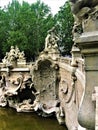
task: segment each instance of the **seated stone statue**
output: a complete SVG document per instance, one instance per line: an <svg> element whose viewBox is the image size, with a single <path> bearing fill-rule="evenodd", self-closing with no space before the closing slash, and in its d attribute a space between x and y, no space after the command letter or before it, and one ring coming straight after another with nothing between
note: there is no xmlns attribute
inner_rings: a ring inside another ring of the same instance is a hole
<svg viewBox="0 0 98 130"><path fill-rule="evenodd" d="M15 51L14 46L11 46L11 48L9 54L11 55L15 55Z"/></svg>
<svg viewBox="0 0 98 130"><path fill-rule="evenodd" d="M51 27L53 28L49 30L47 36L45 40L45 51L46 49L55 48L53 49L57 48L57 43L59 39L60 38L56 35L56 31L55 27Z"/></svg>
<svg viewBox="0 0 98 130"><path fill-rule="evenodd" d="M8 52L6 52L6 54L4 58L5 59L2 59L3 64L5 64L9 61L7 61L8 57Z"/></svg>
<svg viewBox="0 0 98 130"><path fill-rule="evenodd" d="M16 56L18 59L20 51L18 47L16 45L15 50Z"/></svg>
<svg viewBox="0 0 98 130"><path fill-rule="evenodd" d="M16 55L14 47L15 46L11 46L10 52L6 52L6 54L3 60L2 61L4 65L8 66L12 64L12 62L14 62L15 61L16 63L16 58L17 60Z"/></svg>
<svg viewBox="0 0 98 130"><path fill-rule="evenodd" d="M13 47L12 45L9 52L6 52L6 54L3 60L2 61L4 65L4 67L9 66L11 66L16 67L17 63L18 60L18 62L22 62L26 63L26 61L24 51L20 52L19 48L16 46L14 49L14 45Z"/></svg>
<svg viewBox="0 0 98 130"><path fill-rule="evenodd" d="M25 61L26 60L25 57L24 51L23 51L19 53L18 56L18 61L21 62Z"/></svg>

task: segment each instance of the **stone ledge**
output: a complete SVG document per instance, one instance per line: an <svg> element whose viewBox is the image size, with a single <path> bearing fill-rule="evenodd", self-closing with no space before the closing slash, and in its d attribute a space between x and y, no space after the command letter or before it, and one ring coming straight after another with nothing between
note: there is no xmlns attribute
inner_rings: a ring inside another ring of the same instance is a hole
<svg viewBox="0 0 98 130"><path fill-rule="evenodd" d="M9 70L12 72L22 72L20 71L25 72L29 72L31 70L28 68L16 68ZM1 72L5 72L8 71L8 68L1 68L0 70Z"/></svg>
<svg viewBox="0 0 98 130"><path fill-rule="evenodd" d="M92 42L97 41L98 43L98 31L94 31L92 32L88 32L82 33L82 35L78 38L77 38L75 42L77 43L86 42L87 43L88 42Z"/></svg>

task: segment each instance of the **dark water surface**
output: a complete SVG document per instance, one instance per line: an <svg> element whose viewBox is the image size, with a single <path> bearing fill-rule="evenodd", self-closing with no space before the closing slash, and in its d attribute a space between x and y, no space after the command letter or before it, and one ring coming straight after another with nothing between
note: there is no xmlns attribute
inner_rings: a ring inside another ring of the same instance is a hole
<svg viewBox="0 0 98 130"><path fill-rule="evenodd" d="M6 108L0 108L0 130L67 130L65 126L60 126L55 118L44 118L40 117L34 113L18 113L12 109Z"/></svg>

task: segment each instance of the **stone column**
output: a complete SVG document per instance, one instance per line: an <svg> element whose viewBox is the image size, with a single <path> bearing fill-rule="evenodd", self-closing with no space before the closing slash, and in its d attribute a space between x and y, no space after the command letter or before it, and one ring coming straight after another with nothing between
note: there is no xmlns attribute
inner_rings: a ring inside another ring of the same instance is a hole
<svg viewBox="0 0 98 130"><path fill-rule="evenodd" d="M80 125L85 128L91 130L95 130L95 105L93 101L92 100L92 95L95 86L98 86L98 2L97 0L93 1L93 0L91 2L91 4L89 4L90 1L81 0L81 2L79 1L78 0L73 2L72 0L69 1L72 2L72 7L75 18L75 22L73 30L74 41L77 46L78 46L81 51L82 56L84 57L85 63L85 89L84 94L82 99L81 104L79 108L78 119ZM78 9L78 10L76 13L76 9Z"/></svg>
<svg viewBox="0 0 98 130"><path fill-rule="evenodd" d="M80 105L79 115L78 113L78 118L80 125L88 129L94 130L95 128L95 106L93 101L92 103L92 94L94 90L94 87L97 86L98 86L98 77L97 79L98 75L98 31L95 31L91 32L83 33L81 36L77 41L77 43L81 50L82 55L84 56L85 64L85 90L84 95L81 106Z"/></svg>

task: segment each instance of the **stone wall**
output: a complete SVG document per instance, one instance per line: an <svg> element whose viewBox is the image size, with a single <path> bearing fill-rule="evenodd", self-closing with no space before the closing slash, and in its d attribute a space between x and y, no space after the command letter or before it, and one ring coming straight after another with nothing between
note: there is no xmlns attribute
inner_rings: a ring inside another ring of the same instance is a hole
<svg viewBox="0 0 98 130"><path fill-rule="evenodd" d="M64 58L62 59L61 57L59 65L60 67L60 71L61 79L59 89L59 99L60 97L61 104L64 110L65 115L66 119L65 117L65 122L69 130L79 129L78 128L80 127L78 123L78 112L81 100L84 90L85 82L85 78L82 70L84 65L83 64L82 62L79 62L79 65L82 65L78 67L72 67L71 64L71 59L69 58Z"/></svg>
<svg viewBox="0 0 98 130"><path fill-rule="evenodd" d="M33 63L27 64L23 53L22 54L16 46L16 48L12 47L11 48L10 52L8 52L2 61L4 62L0 64L1 69L0 70L0 106L3 106L1 107L7 106L15 108L17 112L37 112L39 116L40 115L46 117L50 116L55 115L60 125L61 124L65 124L69 130L77 130L84 129L79 125L78 120L78 113L82 97L84 93L85 87L85 80L84 61L81 57L80 52L78 48L74 46L72 50L72 58L66 57L61 57L57 46L57 42L58 38L57 37L54 33L54 28L52 28L49 33L46 39L46 43L45 48L40 54L37 60Z"/></svg>

